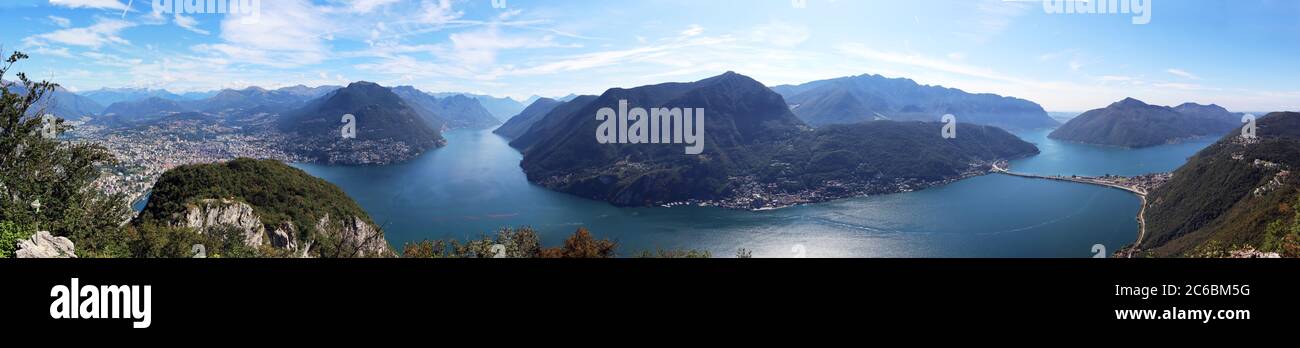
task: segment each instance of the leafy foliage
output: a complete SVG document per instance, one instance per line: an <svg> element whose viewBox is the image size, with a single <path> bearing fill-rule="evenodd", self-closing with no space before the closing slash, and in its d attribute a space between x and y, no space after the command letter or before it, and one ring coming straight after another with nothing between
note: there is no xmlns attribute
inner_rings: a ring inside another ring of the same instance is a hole
<svg viewBox="0 0 1300 348"><path fill-rule="evenodd" d="M130 208L124 195L108 195L92 186L93 182L101 176L100 166L115 164L113 156L104 148L96 144L73 144L42 136L42 128L48 126L41 117L24 117L29 114L44 115L44 110L33 111L39 101L57 88L55 83L30 81L23 73L17 73L18 83L4 82L0 99L0 221L8 221L19 226L31 226L36 230L46 230L57 236L69 237L77 246L79 257L102 257L121 256L121 245L102 235L112 235L120 232L120 224L130 217ZM14 64L29 57L19 52L14 52L0 68L0 82ZM71 129L62 119L56 119L48 125L58 135ZM11 87L24 93L10 93Z"/></svg>
<svg viewBox="0 0 1300 348"><path fill-rule="evenodd" d="M14 258L17 250L17 244L21 241L30 237L34 234L34 229L28 228L24 226L20 226L12 222L6 221L0 221L0 259L9 258Z"/></svg>
<svg viewBox="0 0 1300 348"><path fill-rule="evenodd" d="M455 240L426 240L404 245L403 258L492 258L498 255L507 258L611 258L616 257L617 242L594 238L589 231L584 228L579 229L565 241L563 247L551 248L543 248L536 230L529 227L523 227L516 229L501 229L493 236L462 242Z"/></svg>

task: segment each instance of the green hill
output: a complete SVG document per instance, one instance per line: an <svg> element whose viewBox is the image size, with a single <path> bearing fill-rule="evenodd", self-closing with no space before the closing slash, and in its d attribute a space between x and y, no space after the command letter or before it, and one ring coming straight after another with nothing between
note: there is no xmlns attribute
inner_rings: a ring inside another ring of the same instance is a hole
<svg viewBox="0 0 1300 348"><path fill-rule="evenodd" d="M1257 141L1241 138L1240 132L1234 132L1197 154L1175 172L1171 181L1151 193L1147 215L1148 227L1147 236L1141 247L1156 256L1220 256L1227 249L1239 250L1249 246L1258 248L1266 244L1266 235L1269 225L1295 216L1297 198L1300 194L1300 177L1292 173L1293 168L1300 168L1300 113L1272 113L1257 122Z"/></svg>

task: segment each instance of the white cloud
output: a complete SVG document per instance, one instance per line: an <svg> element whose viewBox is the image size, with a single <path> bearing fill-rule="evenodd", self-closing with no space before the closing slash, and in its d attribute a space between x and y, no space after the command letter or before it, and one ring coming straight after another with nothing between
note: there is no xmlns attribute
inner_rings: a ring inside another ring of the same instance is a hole
<svg viewBox="0 0 1300 348"><path fill-rule="evenodd" d="M755 28L751 33L751 37L754 41L783 47L789 47L798 45L809 39L810 35L809 29L805 27L782 22L772 22Z"/></svg>
<svg viewBox="0 0 1300 348"><path fill-rule="evenodd" d="M199 45L194 47L197 51L222 54L234 61L273 66L285 68L319 63L328 58L331 53L324 40L333 33L345 29L324 16L324 12L314 7L308 0L277 0L263 2L260 21L246 25L239 16L226 16L221 23L221 37L224 43Z"/></svg>
<svg viewBox="0 0 1300 348"><path fill-rule="evenodd" d="M351 0L351 6L349 7L350 11L358 13L368 13L382 7L398 2L400 0Z"/></svg>
<svg viewBox="0 0 1300 348"><path fill-rule="evenodd" d="M73 8L109 9L118 10L123 10L127 9L127 6L118 0L49 0L51 5Z"/></svg>
<svg viewBox="0 0 1300 348"><path fill-rule="evenodd" d="M680 35L687 37L697 36L702 34L704 32L704 28L696 24L692 24L686 29L681 32L680 31Z"/></svg>
<svg viewBox="0 0 1300 348"><path fill-rule="evenodd" d="M181 15L179 13L175 15L174 21L176 25L189 31L203 35L207 35L211 34L208 31L198 28L198 22L195 18Z"/></svg>
<svg viewBox="0 0 1300 348"><path fill-rule="evenodd" d="M119 35L122 30L136 25L130 22L121 20L100 18L95 24L88 27L61 29L53 32L31 36L24 39L24 43L30 46L44 46L52 43L87 47L97 49L107 44L130 44L130 42Z"/></svg>
<svg viewBox="0 0 1300 348"><path fill-rule="evenodd" d="M47 17L53 23L60 27L66 28L71 26L71 20L67 18L63 17L55 16L52 15Z"/></svg>
<svg viewBox="0 0 1300 348"><path fill-rule="evenodd" d="M1196 75L1181 69L1170 68L1165 71L1168 73L1185 79L1194 80L1200 80L1201 78Z"/></svg>
<svg viewBox="0 0 1300 348"><path fill-rule="evenodd" d="M498 51L506 49L557 47L552 36L534 37L503 35L497 26L491 26L483 30L455 33L449 36L452 46L451 55L459 62L468 65L482 65L495 64Z"/></svg>

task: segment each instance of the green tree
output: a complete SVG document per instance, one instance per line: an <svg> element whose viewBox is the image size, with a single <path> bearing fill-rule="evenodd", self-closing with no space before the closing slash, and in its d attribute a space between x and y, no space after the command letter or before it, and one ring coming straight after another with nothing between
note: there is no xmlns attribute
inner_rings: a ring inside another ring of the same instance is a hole
<svg viewBox="0 0 1300 348"><path fill-rule="evenodd" d="M59 141L58 136L72 128L59 118L28 117L24 115L45 115L43 103L49 103L58 84L46 81L35 82L19 71L16 82L0 82L0 200L0 221L9 221L19 226L31 226L37 230L46 230L57 236L67 237L76 243L78 255L85 257L110 257L125 256L120 227L131 215L125 195L108 195L92 186L101 174L100 166L116 163L113 156L99 144L81 144ZM5 76L16 63L29 57L21 52L13 52L0 67L0 81L4 81Z"/></svg>
<svg viewBox="0 0 1300 348"><path fill-rule="evenodd" d="M2 221L0 224L0 259L7 258L12 258L16 257L17 245L20 241L31 237L33 229L27 228L8 221Z"/></svg>

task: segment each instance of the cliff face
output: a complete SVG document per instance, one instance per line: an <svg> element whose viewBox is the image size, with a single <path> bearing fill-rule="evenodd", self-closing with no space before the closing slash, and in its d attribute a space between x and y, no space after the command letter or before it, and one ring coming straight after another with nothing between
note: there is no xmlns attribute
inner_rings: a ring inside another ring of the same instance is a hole
<svg viewBox="0 0 1300 348"><path fill-rule="evenodd" d="M326 215L316 225L316 231L330 231L332 237L339 242L338 253L343 257L382 257L394 254L384 237L383 233L370 224L357 217L346 218L336 222L332 221L330 216Z"/></svg>
<svg viewBox="0 0 1300 348"><path fill-rule="evenodd" d="M263 245L266 238L266 230L261 220L254 212L253 208L248 204L231 200L204 199L195 204L189 206L179 226L192 228L204 233L213 227L228 226L236 228L244 232L245 242L248 246L257 248Z"/></svg>
<svg viewBox="0 0 1300 348"><path fill-rule="evenodd" d="M298 234L297 228L290 222L285 222L270 231L249 204L229 199L206 199L188 206L183 220L176 223L179 227L193 228L203 234L217 227L233 227L243 232L246 245L256 248L267 246L309 256L312 247L319 244L310 244L301 251L297 242ZM353 217L336 222L327 214L316 223L316 230L324 234L325 238L335 241L339 256L352 257L381 257L392 255L392 251L384 237L383 233L359 217Z"/></svg>

